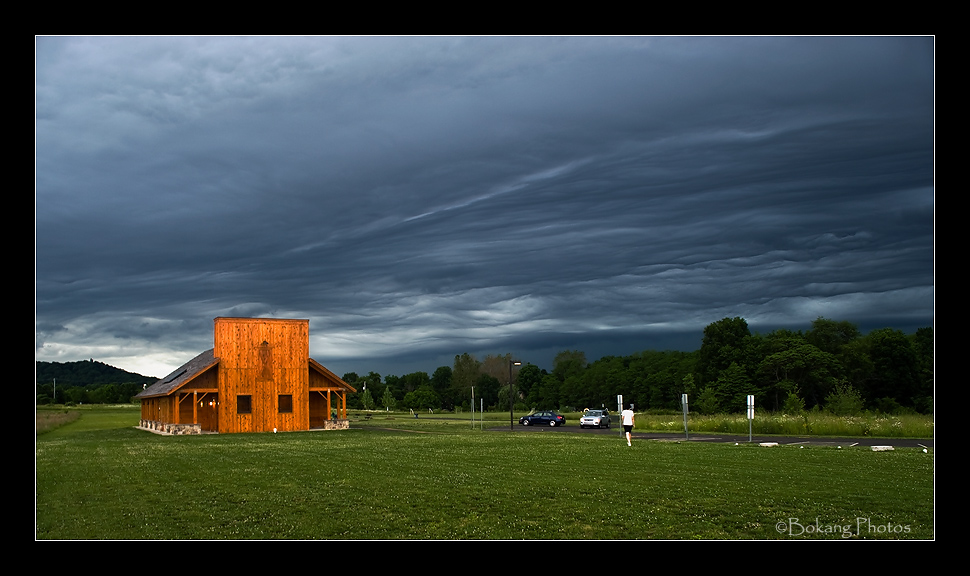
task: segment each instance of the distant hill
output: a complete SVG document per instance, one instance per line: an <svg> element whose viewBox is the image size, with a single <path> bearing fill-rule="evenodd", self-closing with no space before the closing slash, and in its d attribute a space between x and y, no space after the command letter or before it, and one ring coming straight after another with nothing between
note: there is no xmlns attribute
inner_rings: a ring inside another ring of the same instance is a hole
<svg viewBox="0 0 970 576"><path fill-rule="evenodd" d="M36 383L40 385L49 384L55 381L58 387L101 385L105 384L144 383L151 384L157 381L157 378L129 372L92 359L93 360L70 362L52 362L36 361Z"/></svg>

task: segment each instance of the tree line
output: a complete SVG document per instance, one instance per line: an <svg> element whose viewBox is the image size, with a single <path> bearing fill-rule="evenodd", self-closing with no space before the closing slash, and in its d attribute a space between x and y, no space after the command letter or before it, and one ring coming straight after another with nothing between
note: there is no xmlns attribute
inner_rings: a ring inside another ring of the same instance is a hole
<svg viewBox="0 0 970 576"><path fill-rule="evenodd" d="M888 413L933 411L934 329L926 326L909 335L889 327L863 334L850 322L817 318L806 332L783 329L753 335L743 317L719 319L705 327L700 348L692 352L649 350L625 356L607 356L589 363L581 350L565 350L556 355L551 372L532 364L512 365L512 355L490 355L480 359L468 353L456 355L452 366L441 366L432 373L416 372L401 376L347 373L342 378L359 391L348 400L351 407L363 409L470 410L474 398L475 409L507 411L512 403L515 410L545 409L576 410L605 407L615 410L617 394L640 410L680 410L682 394L688 394L690 410L704 413L743 412L748 394L754 394L761 409L795 411L818 408L843 413L871 410ZM77 362L36 362L37 404L125 403L155 380L92 360Z"/></svg>
<svg viewBox="0 0 970 576"><path fill-rule="evenodd" d="M551 372L532 364L511 366L512 355L490 355L480 360L467 353L456 355L452 366L441 366L431 374L417 372L401 376L348 373L342 377L359 391L349 399L352 407L367 409L471 409L473 394L476 409L507 411L511 401L516 410L543 409L578 410L603 407L615 409L618 394L641 410L681 410L682 395L687 393L690 410L704 413L743 412L748 394L753 394L762 410L783 411L825 409L842 414L870 410L888 413L933 412L933 328L921 328L911 335L887 327L862 334L854 323L817 318L806 332L782 329L763 334L752 333L743 317L721 319L705 327L700 349L693 352L667 351L645 351L626 356L607 356L590 363L581 350L565 350L556 355Z"/></svg>
<svg viewBox="0 0 970 576"><path fill-rule="evenodd" d="M35 361L36 397L37 404L87 404L91 403L104 404L127 403L147 385L154 383L156 378L133 373L90 359L90 360L71 362L53 362Z"/></svg>

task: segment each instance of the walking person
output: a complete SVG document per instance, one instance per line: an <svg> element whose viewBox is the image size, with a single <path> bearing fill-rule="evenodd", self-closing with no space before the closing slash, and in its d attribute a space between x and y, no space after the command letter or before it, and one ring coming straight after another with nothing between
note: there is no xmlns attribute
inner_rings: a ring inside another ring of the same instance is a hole
<svg viewBox="0 0 970 576"><path fill-rule="evenodd" d="M633 404L631 404L629 408L622 411L621 415L622 423L628 444L628 446L632 446L631 441L631 433L634 426L634 422L635 418L633 410Z"/></svg>

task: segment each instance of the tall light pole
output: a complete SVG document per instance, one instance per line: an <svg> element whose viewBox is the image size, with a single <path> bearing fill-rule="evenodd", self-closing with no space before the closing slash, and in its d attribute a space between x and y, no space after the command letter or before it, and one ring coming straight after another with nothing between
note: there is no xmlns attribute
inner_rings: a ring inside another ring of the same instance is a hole
<svg viewBox="0 0 970 576"><path fill-rule="evenodd" d="M512 386L512 367L521 365L521 362L510 359L509 362L509 378L508 382L509 386L510 408L510 431L514 430L513 419L513 410L514 406Z"/></svg>

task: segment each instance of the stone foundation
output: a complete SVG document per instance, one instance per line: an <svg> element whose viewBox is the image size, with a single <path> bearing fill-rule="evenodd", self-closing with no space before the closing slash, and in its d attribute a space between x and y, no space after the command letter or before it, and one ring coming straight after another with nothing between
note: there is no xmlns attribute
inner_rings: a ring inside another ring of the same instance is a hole
<svg viewBox="0 0 970 576"><path fill-rule="evenodd" d="M139 424L139 428L162 434L179 435L195 435L204 433L200 424L176 424L142 419ZM319 427L314 427L313 430L345 430L350 428L348 419L336 419L324 421L323 425Z"/></svg>
<svg viewBox="0 0 970 576"><path fill-rule="evenodd" d="M202 434L201 424L182 424L166 423L141 419L138 427L148 430L161 433L175 435L187 435Z"/></svg>
<svg viewBox="0 0 970 576"><path fill-rule="evenodd" d="M315 429L326 430L344 430L349 429L349 420L345 419L336 419L332 420L325 420L323 426Z"/></svg>

